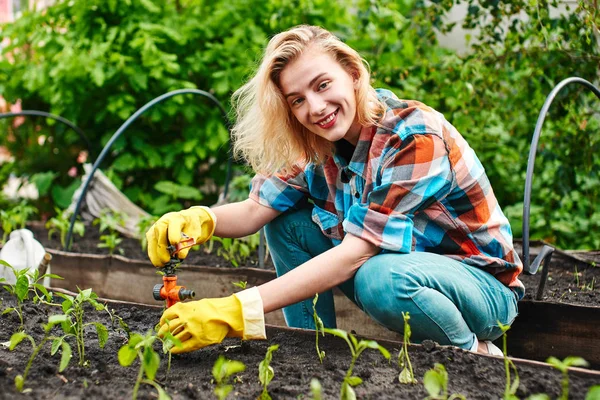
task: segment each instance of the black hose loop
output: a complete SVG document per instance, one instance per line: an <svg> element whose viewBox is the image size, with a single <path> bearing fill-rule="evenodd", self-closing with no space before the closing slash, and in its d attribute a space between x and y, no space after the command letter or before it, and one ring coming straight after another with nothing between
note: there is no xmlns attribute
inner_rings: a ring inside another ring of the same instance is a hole
<svg viewBox="0 0 600 400"><path fill-rule="evenodd" d="M89 140L83 131L72 122L60 116L41 111L35 110L23 110L19 112L0 113L0 119L13 117L24 116L38 116L53 119L62 123L66 125L77 133L84 142L86 146L89 154L92 150L92 146Z"/></svg>
<svg viewBox="0 0 600 400"><path fill-rule="evenodd" d="M164 94L155 98L147 103L139 109L125 121L109 140L94 163L92 169L88 175L84 183L73 213L71 217L64 250L66 251L70 250L73 227L80 211L81 205L85 197L90 184L96 171L99 167L103 160L114 143L133 122L149 109L162 102L174 96L184 94L193 94L205 97L212 101L220 110L226 128L230 133L230 123L226 111L220 102L211 94L205 91L197 89L179 89ZM231 173L231 157L229 157L227 169L227 174L228 180ZM229 152L231 156L231 145Z"/></svg>
<svg viewBox="0 0 600 400"><path fill-rule="evenodd" d="M600 90L588 81L578 77L569 77L557 84L547 97L539 115L533 135L528 160L525 187L524 198L522 234L523 234L523 255L524 272L531 273L530 268L529 255L529 247L530 213L530 209L532 182L536 153L539 140L541 133L542 127L549 109L557 94L566 86L573 83L580 84L588 88L600 99Z"/></svg>

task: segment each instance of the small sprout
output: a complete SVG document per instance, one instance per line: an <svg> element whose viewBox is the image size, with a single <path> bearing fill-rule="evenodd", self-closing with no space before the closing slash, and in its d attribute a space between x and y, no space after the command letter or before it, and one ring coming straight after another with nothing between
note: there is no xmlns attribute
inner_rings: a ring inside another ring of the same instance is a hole
<svg viewBox="0 0 600 400"><path fill-rule="evenodd" d="M71 346L65 341L63 336L59 338L49 335L54 325L63 323L67 321L66 316L62 315L54 315L49 317L48 323L43 325L44 331L44 336L38 345L32 337L21 330L13 334L10 339L9 350L12 351L22 340L27 339L31 342L33 350L31 355L28 360L24 373L20 374L15 377L15 386L18 392L24 392L24 386L29 372L34 360L46 342L53 340L52 345L51 354L54 355L61 346L62 350L62 354L58 372L62 372L68 366L71 356Z"/></svg>
<svg viewBox="0 0 600 400"><path fill-rule="evenodd" d="M119 349L118 356L119 363L125 367L129 366L138 358L140 362L140 366L134 387L132 397L133 400L137 399L138 392L141 382L152 386L157 390L159 400L170 400L170 396L165 391L155 380L158 369L160 365L160 356L153 350L153 344L157 337L154 332L150 331L144 336L136 333L132 335L127 343Z"/></svg>
<svg viewBox="0 0 600 400"><path fill-rule="evenodd" d="M506 376L505 390L503 398L505 400L518 400L516 393L520 383L520 381L517 369L513 361L508 358L507 351L507 336L506 332L510 329L510 325L505 325L498 321L498 325L503 333L503 350L505 369L505 378ZM511 380L511 369L514 373L514 380Z"/></svg>
<svg viewBox="0 0 600 400"><path fill-rule="evenodd" d="M368 340L362 340L358 341L355 336L345 331L338 329L334 329L324 328L325 332L344 339L347 343L350 349L352 357L351 363L342 383L340 394L340 399L345 400L356 399L356 395L353 388L361 384L363 380L359 377L353 375L353 369L358 358L362 352L368 348L379 350L384 357L389 360L390 358L390 354L387 349L380 345L376 341Z"/></svg>
<svg viewBox="0 0 600 400"><path fill-rule="evenodd" d="M9 293L15 297L16 301L16 307L7 308L2 311L2 315L14 312L19 316L20 324L18 330L22 330L24 325L23 314L22 308L25 301L29 299L30 292L33 292L33 303L51 301L52 296L43 285L38 282L47 277L58 279L64 279L56 274L45 274L40 277L37 269L30 271L26 269L17 270L4 260L0 260L0 264L11 270L14 276L15 280L14 284L7 283L5 278L0 278L0 282ZM38 289L43 294L43 298L38 292Z"/></svg>
<svg viewBox="0 0 600 400"><path fill-rule="evenodd" d="M54 233L58 231L62 247L65 248L66 246L66 239L70 225L70 221L72 213L67 210L62 210L55 208L56 213L55 217L51 218L47 221L45 226L48 230L48 238L50 239ZM85 226L83 222L77 220L74 224L73 229L73 233L77 234L81 237L83 237L85 232Z"/></svg>
<svg viewBox="0 0 600 400"><path fill-rule="evenodd" d="M549 357L546 361L562 373L562 382L561 380L562 391L561 395L557 400L568 400L569 396L569 383L568 368L573 366L586 367L590 364L586 360L580 357L567 357L562 361L554 357Z"/></svg>
<svg viewBox="0 0 600 400"><path fill-rule="evenodd" d="M111 256L114 252L117 247L122 241L117 232L114 232L109 234L100 236L101 243L96 246L99 248L106 248ZM123 249L120 249L121 254Z"/></svg>
<svg viewBox="0 0 600 400"><path fill-rule="evenodd" d="M448 374L443 364L435 363L434 368L427 371L424 376L423 381L424 386L429 395L425 400L456 400L454 399L466 400L465 396L461 394L453 394L448 398Z"/></svg>
<svg viewBox="0 0 600 400"><path fill-rule="evenodd" d="M280 347L276 344L269 347L266 354L265 358L259 363L259 381L263 387L263 391L259 397L260 400L271 400L271 396L268 394L267 387L273 378L274 376L274 371L270 364L272 360L272 353Z"/></svg>
<svg viewBox="0 0 600 400"><path fill-rule="evenodd" d="M224 356L220 355L219 356L212 368L212 374L216 383L214 391L215 394L219 400L224 400L233 389L233 385L228 384L231 376L244 371L246 367L242 362L233 360L227 360Z"/></svg>
<svg viewBox="0 0 600 400"><path fill-rule="evenodd" d="M27 221L29 217L38 213L38 210L24 201L22 202L12 208L13 209L0 210L0 226L2 227L3 233L0 243L5 243L8 236L13 230L25 228Z"/></svg>
<svg viewBox="0 0 600 400"><path fill-rule="evenodd" d="M316 310L316 306L318 299L318 292L313 299L313 317L315 325L315 341L317 354L321 364L325 356L325 352L320 350L318 340L319 342L319 331L324 336L325 336L324 325L321 319L318 315Z"/></svg>
<svg viewBox="0 0 600 400"><path fill-rule="evenodd" d="M318 379L314 378L312 378L310 382L311 394L311 400L322 400L322 386Z"/></svg>
<svg viewBox="0 0 600 400"><path fill-rule="evenodd" d="M399 376L399 382L403 384L416 384L417 380L414 378L414 374L411 361L408 352L408 346L410 343L411 329L409 324L410 316L408 312L401 312L404 320L404 325L403 344L401 349L398 355L398 363L401 369Z"/></svg>
<svg viewBox="0 0 600 400"><path fill-rule="evenodd" d="M246 289L247 287L247 281L239 281L237 282L232 282L233 285L242 289Z"/></svg>
<svg viewBox="0 0 600 400"><path fill-rule="evenodd" d="M85 346L84 331L87 326L94 325L97 333L99 347L103 349L108 339L108 330L101 322L84 322L84 304L87 303L94 307L96 311L108 311L105 305L101 304L96 300L98 297L96 293L92 292L92 289L80 290L76 297L60 293L55 294L63 299L61 306L66 319L61 325L66 337L71 336L75 337L77 344L77 351L79 358L79 365L84 366L88 364L85 358Z"/></svg>
<svg viewBox="0 0 600 400"><path fill-rule="evenodd" d="M143 251L147 250L147 244L146 233L150 228L158 219L157 217L152 215L141 217L136 225L137 229L138 229L137 233Z"/></svg>
<svg viewBox="0 0 600 400"><path fill-rule="evenodd" d="M600 385L591 386L585 398L585 400L595 400L600 399Z"/></svg>

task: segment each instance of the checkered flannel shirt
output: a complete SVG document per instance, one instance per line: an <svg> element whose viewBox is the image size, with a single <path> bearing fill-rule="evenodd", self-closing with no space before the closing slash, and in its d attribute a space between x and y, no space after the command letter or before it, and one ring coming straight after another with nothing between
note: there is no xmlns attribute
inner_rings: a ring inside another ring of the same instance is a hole
<svg viewBox="0 0 600 400"><path fill-rule="evenodd" d="M524 296L524 288L518 277L522 270L522 264L513 246L511 228L497 201L483 167L476 155L462 136L440 113L417 101L399 100L391 91L378 89L378 98L388 106L380 127L365 127L361 130L358 143L349 163L339 154L335 154L319 166L312 163L296 168L295 172L286 176L276 175L268 177L258 174L252 181L250 197L261 204L283 212L311 199L313 203L312 219L336 246L348 232L379 247L386 252L408 253L412 251L437 253L486 270L514 291L519 299Z"/></svg>

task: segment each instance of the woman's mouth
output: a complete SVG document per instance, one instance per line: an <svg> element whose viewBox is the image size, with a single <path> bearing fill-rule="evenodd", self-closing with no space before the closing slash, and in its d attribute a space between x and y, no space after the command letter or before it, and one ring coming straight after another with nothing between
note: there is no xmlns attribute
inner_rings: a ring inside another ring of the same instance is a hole
<svg viewBox="0 0 600 400"><path fill-rule="evenodd" d="M333 112L328 115L322 119L316 122L316 123L320 128L327 129L333 126L335 123L337 119L337 115L339 111L339 108Z"/></svg>

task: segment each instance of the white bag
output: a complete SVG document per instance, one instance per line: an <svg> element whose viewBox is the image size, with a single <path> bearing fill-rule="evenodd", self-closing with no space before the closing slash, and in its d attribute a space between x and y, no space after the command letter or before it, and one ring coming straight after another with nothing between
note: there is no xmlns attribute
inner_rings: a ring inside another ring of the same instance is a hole
<svg viewBox="0 0 600 400"><path fill-rule="evenodd" d="M46 252L44 248L34 237L32 232L27 229L19 229L11 232L8 240L0 251L0 258L8 263L17 270L27 269L32 271L38 268ZM7 267L0 265L0 278L5 278L9 284L16 284L16 279L13 272ZM49 286L50 282L50 278L46 277L43 281L43 286ZM50 274L50 265L45 272Z"/></svg>

